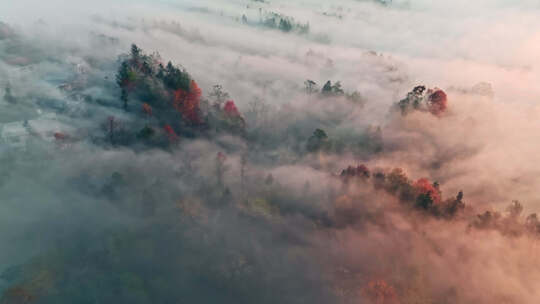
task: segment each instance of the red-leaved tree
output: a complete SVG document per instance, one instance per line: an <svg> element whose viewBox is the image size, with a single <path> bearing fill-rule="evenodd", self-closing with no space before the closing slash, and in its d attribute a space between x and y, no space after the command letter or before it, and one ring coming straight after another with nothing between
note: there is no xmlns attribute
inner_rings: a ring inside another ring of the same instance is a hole
<svg viewBox="0 0 540 304"><path fill-rule="evenodd" d="M240 112L238 110L233 100L229 100L225 103L224 107L224 111L227 116L232 117L236 117L240 116Z"/></svg>
<svg viewBox="0 0 540 304"><path fill-rule="evenodd" d="M427 179L425 178L421 178L414 183L414 188L417 194L420 195L424 195L429 196L434 204L437 204L441 202L441 194L439 190Z"/></svg>
<svg viewBox="0 0 540 304"><path fill-rule="evenodd" d="M435 89L428 97L428 102L429 102L428 106L431 113L437 116L441 115L442 113L446 111L447 107L447 95L443 90L439 89Z"/></svg>
<svg viewBox="0 0 540 304"><path fill-rule="evenodd" d="M165 131L168 137L170 142L176 142L178 139L178 137L173 128L169 125L165 125L164 127L164 131Z"/></svg>
<svg viewBox="0 0 540 304"><path fill-rule="evenodd" d="M199 115L200 111L200 100L202 95L202 91L199 87L196 82L192 80L190 84L190 88L188 92L181 89L177 89L174 93L173 105L177 111L181 113L184 119L185 119L192 124L196 125L202 123Z"/></svg>

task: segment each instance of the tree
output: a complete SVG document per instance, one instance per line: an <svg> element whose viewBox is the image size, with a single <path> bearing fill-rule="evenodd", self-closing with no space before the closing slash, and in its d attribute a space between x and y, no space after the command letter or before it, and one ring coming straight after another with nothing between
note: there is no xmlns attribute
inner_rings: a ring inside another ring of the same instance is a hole
<svg viewBox="0 0 540 304"><path fill-rule="evenodd" d="M116 142L117 132L118 134L120 127L121 129L121 123L113 116L109 116L106 121L102 124L102 126L111 145L114 145Z"/></svg>
<svg viewBox="0 0 540 304"><path fill-rule="evenodd" d="M125 110L127 110L128 104L128 88L131 84L130 82L132 77L132 73L128 64L126 61L122 62L122 63L116 76L116 80L117 84L121 89L121 101L123 102L123 106Z"/></svg>
<svg viewBox="0 0 540 304"><path fill-rule="evenodd" d="M426 87L422 85L418 86L417 86L413 88L412 93L416 95L417 96L422 96L422 95L426 89Z"/></svg>
<svg viewBox="0 0 540 304"><path fill-rule="evenodd" d="M240 114L233 100L230 100L226 102L223 110L228 117L234 118L240 116Z"/></svg>
<svg viewBox="0 0 540 304"><path fill-rule="evenodd" d="M276 20L275 16L273 17L267 17L263 24L268 27L271 28L276 28L277 24L276 26Z"/></svg>
<svg viewBox="0 0 540 304"><path fill-rule="evenodd" d="M408 186L410 186L409 184L409 180L402 168L395 168L387 175L389 176L385 176L386 190L392 194L396 194L396 192Z"/></svg>
<svg viewBox="0 0 540 304"><path fill-rule="evenodd" d="M424 178L420 178L422 179L417 180L414 186L415 190L418 195L420 204L422 205L429 200L433 203L437 204L441 202L441 193L438 188L437 183L430 183L428 179Z"/></svg>
<svg viewBox="0 0 540 304"><path fill-rule="evenodd" d="M442 208L442 214L440 215L450 218L454 216L457 212L462 210L466 207L463 201L463 191L459 191L455 199L448 200L445 204L444 208Z"/></svg>
<svg viewBox="0 0 540 304"><path fill-rule="evenodd" d="M342 170L340 177L343 178L345 182L349 182L352 179L356 178L365 179L369 179L371 175L370 171L365 165L361 164L356 167L350 166L349 165L347 169Z"/></svg>
<svg viewBox="0 0 540 304"><path fill-rule="evenodd" d="M307 145L307 150L311 152L314 152L324 148L327 148L329 144L328 141L328 137L325 131L321 129L316 129L313 134L308 140Z"/></svg>
<svg viewBox="0 0 540 304"><path fill-rule="evenodd" d="M225 104L223 108L223 112L225 120L226 125L230 130L234 130L243 132L245 128L246 124L244 119L237 108L233 100L228 100Z"/></svg>
<svg viewBox="0 0 540 304"><path fill-rule="evenodd" d="M443 91L439 89L435 89L432 93L429 94L428 99L428 110L434 115L438 116L445 112L447 108L447 94Z"/></svg>
<svg viewBox="0 0 540 304"><path fill-rule="evenodd" d="M170 142L173 143L178 141L178 137L176 133L173 128L169 125L168 124L164 126L164 130L168 137Z"/></svg>
<svg viewBox="0 0 540 304"><path fill-rule="evenodd" d="M218 84L213 86L212 90L208 96L214 99L214 106L220 108L223 103L228 99L229 99L229 94L225 91L224 91L222 86Z"/></svg>
<svg viewBox="0 0 540 304"><path fill-rule="evenodd" d="M126 89L124 88L122 88L121 91L121 100L123 103L124 110L126 110L127 112L128 106L128 94Z"/></svg>
<svg viewBox="0 0 540 304"><path fill-rule="evenodd" d="M201 113L199 108L201 95L202 95L202 91L199 87L196 82L192 80L190 86L190 91L187 95L182 108L182 113L187 120L193 124L199 124L201 121L199 114Z"/></svg>
<svg viewBox="0 0 540 304"><path fill-rule="evenodd" d="M159 63L158 67L158 71L156 75L157 78L163 81L163 80L165 77L165 69L162 63Z"/></svg>
<svg viewBox="0 0 540 304"><path fill-rule="evenodd" d="M413 88L413 90L409 92L405 98L401 100L397 103L397 107L401 110L402 115L406 115L412 110L428 111L435 116L439 116L446 111L447 107L447 94L443 90L436 88L427 90L426 93L426 87L422 85Z"/></svg>
<svg viewBox="0 0 540 304"><path fill-rule="evenodd" d="M307 94L310 95L318 91L317 84L315 81L309 79L304 82L305 88Z"/></svg>
<svg viewBox="0 0 540 304"><path fill-rule="evenodd" d="M341 86L341 82L339 81L338 81L332 86L332 90L331 90L334 95L343 95L344 93L344 91Z"/></svg>
<svg viewBox="0 0 540 304"><path fill-rule="evenodd" d="M181 113L183 118L188 122L194 125L200 124L201 120L199 115L200 113L200 108L199 108L202 91L198 86L196 82L192 80L190 84L190 89L186 91L180 88L174 92L173 105L177 111Z"/></svg>
<svg viewBox="0 0 540 304"><path fill-rule="evenodd" d="M181 89L185 91L189 91L191 80L189 74L184 70L182 70L176 67L169 61L165 69L165 74L163 80L164 84L170 89L175 90Z"/></svg>
<svg viewBox="0 0 540 304"><path fill-rule="evenodd" d="M540 233L540 221L536 213L533 213L526 217L525 226L529 231L530 232L536 234Z"/></svg>
<svg viewBox="0 0 540 304"><path fill-rule="evenodd" d="M328 80L323 87L321 91L322 94L325 95L330 95L332 91L332 84L330 80Z"/></svg>
<svg viewBox="0 0 540 304"><path fill-rule="evenodd" d="M323 87L321 91L321 94L325 96L340 96L344 95L344 91L341 86L341 82L339 81L335 82L332 86L332 81L328 80Z"/></svg>
<svg viewBox="0 0 540 304"><path fill-rule="evenodd" d="M153 74L153 70L150 62L148 57L144 57L141 65L140 69L144 75L149 76Z"/></svg>
<svg viewBox="0 0 540 304"><path fill-rule="evenodd" d="M291 31L293 27L291 21L287 20L288 19L281 18L280 21L279 25L279 29L284 32L289 32Z"/></svg>
<svg viewBox="0 0 540 304"><path fill-rule="evenodd" d="M11 91L11 87L9 83L10 82L8 82L5 88L4 99L6 101L9 103L14 104L17 102L15 97L13 95Z"/></svg>
<svg viewBox="0 0 540 304"><path fill-rule="evenodd" d="M431 206L432 208L434 202L432 196L431 197L431 192L426 192L428 193L420 193L417 198L416 201L416 206L422 209L427 210L431 209Z"/></svg>
<svg viewBox="0 0 540 304"><path fill-rule="evenodd" d="M131 47L131 59L132 59L134 63L139 63L141 58L141 54L142 52L140 48L135 44L132 44Z"/></svg>
<svg viewBox="0 0 540 304"><path fill-rule="evenodd" d="M511 204L507 208L508 214L509 212L510 217L515 218L519 217L521 214L523 210L523 206L522 205L519 201L515 200L513 200Z"/></svg>
<svg viewBox="0 0 540 304"><path fill-rule="evenodd" d="M137 135L137 138L142 139L148 139L152 137L155 133L154 129L147 125L142 129L141 129Z"/></svg>
<svg viewBox="0 0 540 304"><path fill-rule="evenodd" d="M456 201L461 202L462 202L464 195L462 190L461 189L456 197Z"/></svg>
<svg viewBox="0 0 540 304"><path fill-rule="evenodd" d="M426 87L422 85L413 88L413 90L407 94L406 98L405 98L398 102L398 105L403 115L407 114L410 111L411 107L416 110L420 108L422 100L424 99L424 92L426 89Z"/></svg>

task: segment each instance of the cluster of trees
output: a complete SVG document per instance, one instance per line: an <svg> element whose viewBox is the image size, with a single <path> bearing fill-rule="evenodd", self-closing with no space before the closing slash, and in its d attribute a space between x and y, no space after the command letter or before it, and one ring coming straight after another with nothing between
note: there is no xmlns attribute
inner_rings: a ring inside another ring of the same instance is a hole
<svg viewBox="0 0 540 304"><path fill-rule="evenodd" d="M367 166L362 164L357 166L350 166L341 172L340 177L344 183L364 183L371 180L373 188L383 190L399 199L403 203L437 217L449 219L456 216L466 208L463 199L463 191L459 191L455 198L443 199L441 190L438 182L431 182L425 178L421 178L415 181L409 179L401 168L396 168L388 172L380 171L371 172ZM523 217L523 205L518 201L514 201L506 208L506 212L488 211L478 214L472 218L469 227L484 230L495 230L506 236L517 237L527 234L536 236L540 234L540 220L536 212Z"/></svg>
<svg viewBox="0 0 540 304"><path fill-rule="evenodd" d="M329 80L324 84L322 88L319 88L318 84L314 81L309 79L304 82L305 90L308 95L316 94L320 97L344 97L348 100L355 103L362 104L364 101L361 95L358 91L354 91L350 93L345 92L340 81L333 82Z"/></svg>
<svg viewBox="0 0 540 304"><path fill-rule="evenodd" d="M406 97L398 102L397 106L403 115L405 115L413 111L426 111L431 113L436 116L440 116L446 111L447 107L447 94L443 90L436 88L428 89L424 86L415 86L413 90L408 93Z"/></svg>
<svg viewBox="0 0 540 304"><path fill-rule="evenodd" d="M127 111L130 95L138 99L147 99L147 105L151 105L158 108L170 108L171 103L176 110L180 112L187 122L194 124L200 123L200 111L199 106L201 95L201 91L196 82L192 79L185 69L174 66L170 60L166 66L161 63L161 59L158 54L154 54L150 55L144 54L140 48L133 44L129 55L125 56L122 61L116 77L117 83L121 90L121 98L124 107Z"/></svg>
<svg viewBox="0 0 540 304"><path fill-rule="evenodd" d="M307 140L305 148L306 147L307 152L312 153L322 152L329 153L342 153L346 151L349 151L357 155L372 154L381 152L383 148L382 137L382 132L380 127L368 127L363 134L352 138L332 138L327 134L325 130L318 128L313 133Z"/></svg>
<svg viewBox="0 0 540 304"><path fill-rule="evenodd" d="M340 175L346 183L347 182L358 178L362 179L366 179L370 178L371 175L370 170L364 165L362 164L355 167L353 166L348 166L348 168L343 170L342 171Z"/></svg>
<svg viewBox="0 0 540 304"><path fill-rule="evenodd" d="M294 18L289 16L274 12L270 11L271 12L259 10L259 20L254 23L250 21L246 15L242 15L242 22L245 24L252 24L265 27L267 28L279 30L286 33L292 32L296 32L300 34L305 34L309 33L310 29L309 23L302 23L296 22Z"/></svg>
<svg viewBox="0 0 540 304"><path fill-rule="evenodd" d="M121 129L117 120L113 117L108 119L105 125L107 137L111 143L128 143L136 139L152 143L176 142L180 137L193 137L196 133L211 130L222 131L243 132L246 124L235 104L218 84L209 95L211 100L204 99L200 88L197 83L184 68L174 65L169 61L165 66L161 61L159 54L145 54L137 45L132 45L130 53L121 57L121 62L116 78L116 82L120 89L120 97L123 107L127 111L136 110L139 114L140 120L132 126ZM138 130L134 135L128 132L134 128Z"/></svg>
<svg viewBox="0 0 540 304"><path fill-rule="evenodd" d="M205 123L208 128L217 132L224 131L239 135L244 136L246 131L246 123L244 118L237 107L234 101L230 97L228 93L224 91L221 85L214 85L209 95L209 100L203 100L205 117Z"/></svg>
<svg viewBox="0 0 540 304"><path fill-rule="evenodd" d="M506 212L502 213L497 211L486 211L480 214L477 214L470 226L478 229L489 230L495 230L506 236L517 237L527 234L539 236L540 230L540 221L537 214L533 213L523 217L523 206L519 201L515 200L506 208Z"/></svg>
<svg viewBox="0 0 540 304"><path fill-rule="evenodd" d="M441 190L438 182L431 182L425 178L421 178L415 181L409 179L405 173L401 168L396 168L387 173L381 170L372 173L366 165L350 166L341 172L340 177L344 182L349 183L356 181L371 181L374 188L383 190L396 197L403 203L441 218L453 218L457 213L465 208L463 200L463 193L461 190L455 198L443 200Z"/></svg>
<svg viewBox="0 0 540 304"><path fill-rule="evenodd" d="M312 135L309 138L307 142L307 146L306 147L309 152L314 152L322 150L325 151L330 150L328 149L332 146L325 131L321 129L316 129Z"/></svg>
<svg viewBox="0 0 540 304"><path fill-rule="evenodd" d="M103 124L106 140L112 144L128 144L136 142L154 146L167 146L185 137L191 138L203 133L224 131L240 135L246 135L246 123L236 105L221 85L214 85L205 99L202 91L196 82L183 67L173 65L171 61L164 65L159 54L145 54L137 45L132 45L130 53L120 57L120 64L116 79L123 107L126 111L138 113L140 119L135 122L120 121L117 117L110 117ZM305 149L309 152L323 151L328 152L338 152L347 149L357 152L376 152L381 150L380 131L368 132L357 141L330 139L324 130L318 128L307 141ZM306 80L306 93L317 94L317 98L343 98L354 103L363 104L363 100L359 92L346 93L340 82L327 81L320 89L315 81Z"/></svg>
<svg viewBox="0 0 540 304"><path fill-rule="evenodd" d="M437 217L449 218L454 217L457 213L465 208L463 200L463 192L461 191L457 194L455 198L450 198L443 201L442 194L440 190L438 182L430 182L428 179L422 178L414 182L410 180L401 168L397 168L388 173L378 172L374 174L374 182L376 187L384 189L389 193L397 196L403 202L413 206L418 209L423 210Z"/></svg>

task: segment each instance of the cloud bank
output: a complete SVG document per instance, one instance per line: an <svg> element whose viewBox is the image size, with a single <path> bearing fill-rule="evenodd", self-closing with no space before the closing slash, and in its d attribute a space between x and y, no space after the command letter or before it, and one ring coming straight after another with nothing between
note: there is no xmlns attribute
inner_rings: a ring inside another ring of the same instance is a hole
<svg viewBox="0 0 540 304"><path fill-rule="evenodd" d="M211 1L47 1L26 0L0 4L0 181L0 303L309 303L535 303L538 296L537 242L539 233L538 160L539 99L538 24L539 5L533 1L373 1Z"/></svg>

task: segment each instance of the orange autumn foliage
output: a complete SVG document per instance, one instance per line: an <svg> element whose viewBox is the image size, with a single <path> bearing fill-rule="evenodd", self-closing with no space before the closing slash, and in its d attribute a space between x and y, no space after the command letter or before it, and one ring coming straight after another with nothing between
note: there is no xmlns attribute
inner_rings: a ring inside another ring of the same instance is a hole
<svg viewBox="0 0 540 304"><path fill-rule="evenodd" d="M142 108L143 112L149 116L152 116L152 107L147 103L143 103Z"/></svg>
<svg viewBox="0 0 540 304"><path fill-rule="evenodd" d="M176 110L182 114L183 118L193 124L200 124L201 122L199 115L199 109L200 99L202 95L202 91L199 87L196 82L192 80L190 84L189 92L179 89L174 92L173 106L174 106Z"/></svg>

